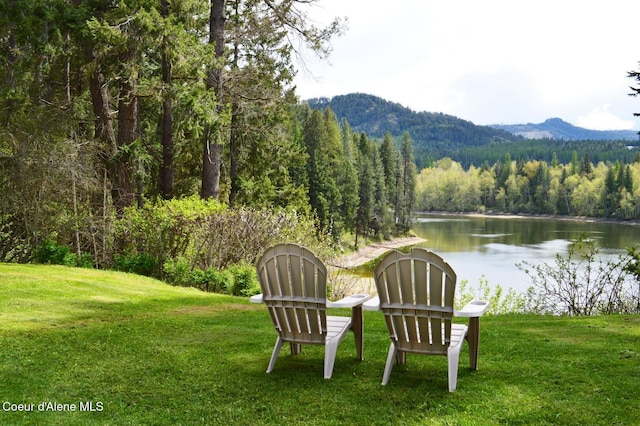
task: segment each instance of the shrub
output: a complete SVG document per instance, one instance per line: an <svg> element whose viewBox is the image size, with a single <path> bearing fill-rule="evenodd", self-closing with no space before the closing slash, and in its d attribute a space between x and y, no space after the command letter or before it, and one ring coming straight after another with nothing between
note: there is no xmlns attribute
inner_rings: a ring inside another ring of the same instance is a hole
<svg viewBox="0 0 640 426"><path fill-rule="evenodd" d="M116 252L113 257L113 264L119 267L124 263L129 268L148 266L155 262L156 268L152 275L162 279L166 273L157 266L182 258L189 266L189 271L196 270L207 271L212 268L222 270L239 263L253 264L266 247L278 242L291 242L305 245L325 259L332 252L328 238L321 239L316 236L314 223L311 219L283 209L277 210L230 209L215 201L205 201L195 197L176 200L164 200L148 204L141 208L132 207L125 210L123 217L116 222ZM169 265L172 274L179 272L172 269L175 265ZM206 278L207 283L214 278Z"/></svg>
<svg viewBox="0 0 640 426"><path fill-rule="evenodd" d="M230 287L228 290L229 294L236 296L251 296L255 294L259 294L261 292L255 267L246 263L242 263L233 266L228 269L233 279Z"/></svg>
<svg viewBox="0 0 640 426"><path fill-rule="evenodd" d="M206 233L206 223L208 218L225 209L223 205L213 200L203 200L196 196L181 199L161 200L155 203L149 203L140 208L134 206L126 209L122 218L116 221L115 238L119 252L114 254L114 259L122 255L133 258L137 255L143 255L155 261L157 265L163 265L168 259L193 258L192 253ZM156 270L154 275L159 276L160 271Z"/></svg>
<svg viewBox="0 0 640 426"><path fill-rule="evenodd" d="M48 238L41 243L34 251L33 258L36 263L64 265L74 267L94 267L91 258L88 254L82 254L79 256L71 251L68 245L59 244L52 238Z"/></svg>
<svg viewBox="0 0 640 426"><path fill-rule="evenodd" d="M65 258L70 252L70 248L65 245L59 245L53 238L48 238L41 243L34 251L33 258L37 263L46 264L56 264L63 265Z"/></svg>
<svg viewBox="0 0 640 426"><path fill-rule="evenodd" d="M174 285L188 287L193 287L207 292L230 293L234 287L234 274L229 270L219 270L212 268L205 270L192 266L185 258L176 259L165 262L163 269L166 281Z"/></svg>
<svg viewBox="0 0 640 426"><path fill-rule="evenodd" d="M185 258L180 258L178 259L171 259L166 261L163 266L163 270L166 281L173 285L182 286L191 286L193 282L191 271L191 267Z"/></svg>
<svg viewBox="0 0 640 426"><path fill-rule="evenodd" d="M134 273L147 276L153 276L157 270L158 264L156 259L146 254L142 253L141 254L119 255L115 255L113 268L120 271Z"/></svg>
<svg viewBox="0 0 640 426"><path fill-rule="evenodd" d="M634 312L638 305L631 291L632 286L625 268L629 261L621 257L616 261L606 261L597 257L599 250L594 241L582 235L570 246L566 257L558 253L555 258L555 264L534 265L525 261L516 265L531 277L533 285L529 292L529 303L528 310L535 313L550 314L589 315Z"/></svg>
<svg viewBox="0 0 640 426"><path fill-rule="evenodd" d="M210 292L225 293L232 284L233 278L229 271L221 271L214 268L210 268L203 272L203 276L202 287L200 287L202 290Z"/></svg>
<svg viewBox="0 0 640 426"><path fill-rule="evenodd" d="M501 285L496 285L492 290L487 279L483 275L480 279L478 290L468 284L468 280L462 280L456 291L456 306L460 309L475 298L489 301L489 307L486 313L490 314L523 313L526 309L526 297L517 292L511 288L505 294Z"/></svg>

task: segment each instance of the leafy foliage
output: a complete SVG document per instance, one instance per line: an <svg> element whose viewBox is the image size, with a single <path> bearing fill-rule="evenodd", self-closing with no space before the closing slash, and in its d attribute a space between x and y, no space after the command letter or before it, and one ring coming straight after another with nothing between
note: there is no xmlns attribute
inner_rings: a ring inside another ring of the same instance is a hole
<svg viewBox="0 0 640 426"><path fill-rule="evenodd" d="M71 252L69 246L59 244L52 238L48 238L39 245L34 252L33 257L36 263L51 264L78 267L93 267L91 259L87 254L78 255Z"/></svg>
<svg viewBox="0 0 640 426"><path fill-rule="evenodd" d="M596 217L610 217L620 219L635 219L640 217L640 187L636 184L640 179L640 163L625 164L618 162L611 164L599 163L595 166L587 155L579 162L576 152L570 164L561 164L556 161L550 165L543 161L512 161L509 154L505 155L504 163L498 161L492 166L487 163L478 168L471 166L466 170L458 163L449 158L441 159L431 167L422 170L417 178L417 209L425 211L455 211L551 214Z"/></svg>
<svg viewBox="0 0 640 426"><path fill-rule="evenodd" d="M180 259L189 262L191 270L197 268L205 271L212 267L223 269L237 263L246 262L253 263L264 249L276 241L284 240L302 244L326 254L328 250L315 234L310 234L308 229L313 229L313 222L290 211L275 210L230 209L215 200L203 200L196 196L182 199L160 200L155 203L148 203L142 208L132 207L125 209L124 216L116 221L116 241L122 242L115 254L131 259L142 258L153 259L155 267L152 276L161 277L161 268L170 260L176 261Z"/></svg>

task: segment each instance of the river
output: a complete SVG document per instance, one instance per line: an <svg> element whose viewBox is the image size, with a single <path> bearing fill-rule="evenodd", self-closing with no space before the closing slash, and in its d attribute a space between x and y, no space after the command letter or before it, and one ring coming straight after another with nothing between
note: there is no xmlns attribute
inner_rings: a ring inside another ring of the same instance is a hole
<svg viewBox="0 0 640 426"><path fill-rule="evenodd" d="M512 217L472 215L418 215L414 220L412 228L416 235L427 240L421 246L440 254L454 269L458 276L458 281L467 280L470 286L478 289L481 279L486 279L490 287L500 286L505 290L512 288L523 293L532 284L529 276L515 265L520 262L556 264L554 260L557 253L565 254L574 240L584 234L595 241L604 260L614 258L626 253L626 248L640 243L640 226L633 224L546 218Z"/></svg>

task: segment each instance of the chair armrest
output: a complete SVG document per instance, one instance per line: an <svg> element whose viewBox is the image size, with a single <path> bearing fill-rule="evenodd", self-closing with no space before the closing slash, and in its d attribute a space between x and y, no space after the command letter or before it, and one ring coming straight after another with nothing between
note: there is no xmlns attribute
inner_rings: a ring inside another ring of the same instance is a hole
<svg viewBox="0 0 640 426"><path fill-rule="evenodd" d="M479 317L483 315L487 310L489 306L489 302L482 300L475 300L475 299L465 305L461 311L455 310L454 312L454 316L461 317Z"/></svg>
<svg viewBox="0 0 640 426"><path fill-rule="evenodd" d="M250 297L250 302L260 304L258 303L263 303L263 294L258 294Z"/></svg>
<svg viewBox="0 0 640 426"><path fill-rule="evenodd" d="M369 311L378 311L380 308L380 300L378 296L375 296L363 304L363 309Z"/></svg>
<svg viewBox="0 0 640 426"><path fill-rule="evenodd" d="M371 296L367 294L356 294L344 298L337 301L333 302L327 300L326 305L329 308L352 308L356 306L360 305L367 301L371 299Z"/></svg>

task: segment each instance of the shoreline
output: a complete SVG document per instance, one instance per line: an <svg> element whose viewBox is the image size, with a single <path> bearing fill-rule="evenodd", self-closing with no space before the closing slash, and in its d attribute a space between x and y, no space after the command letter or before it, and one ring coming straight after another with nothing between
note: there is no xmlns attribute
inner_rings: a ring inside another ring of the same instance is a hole
<svg viewBox="0 0 640 426"><path fill-rule="evenodd" d="M340 256L334 260L330 266L342 269L350 269L364 264L376 258L390 250L414 245L427 241L420 237L415 236L413 237L406 237L396 238L386 241L371 244L364 246L353 252Z"/></svg>
<svg viewBox="0 0 640 426"><path fill-rule="evenodd" d="M421 216L452 216L490 218L513 219L553 220L564 221L569 221L585 223L599 223L616 224L634 226L640 226L640 220L633 220L579 216L550 215L522 213L518 214L510 213L486 212L488 213L468 212L425 211L414 212L414 217Z"/></svg>

